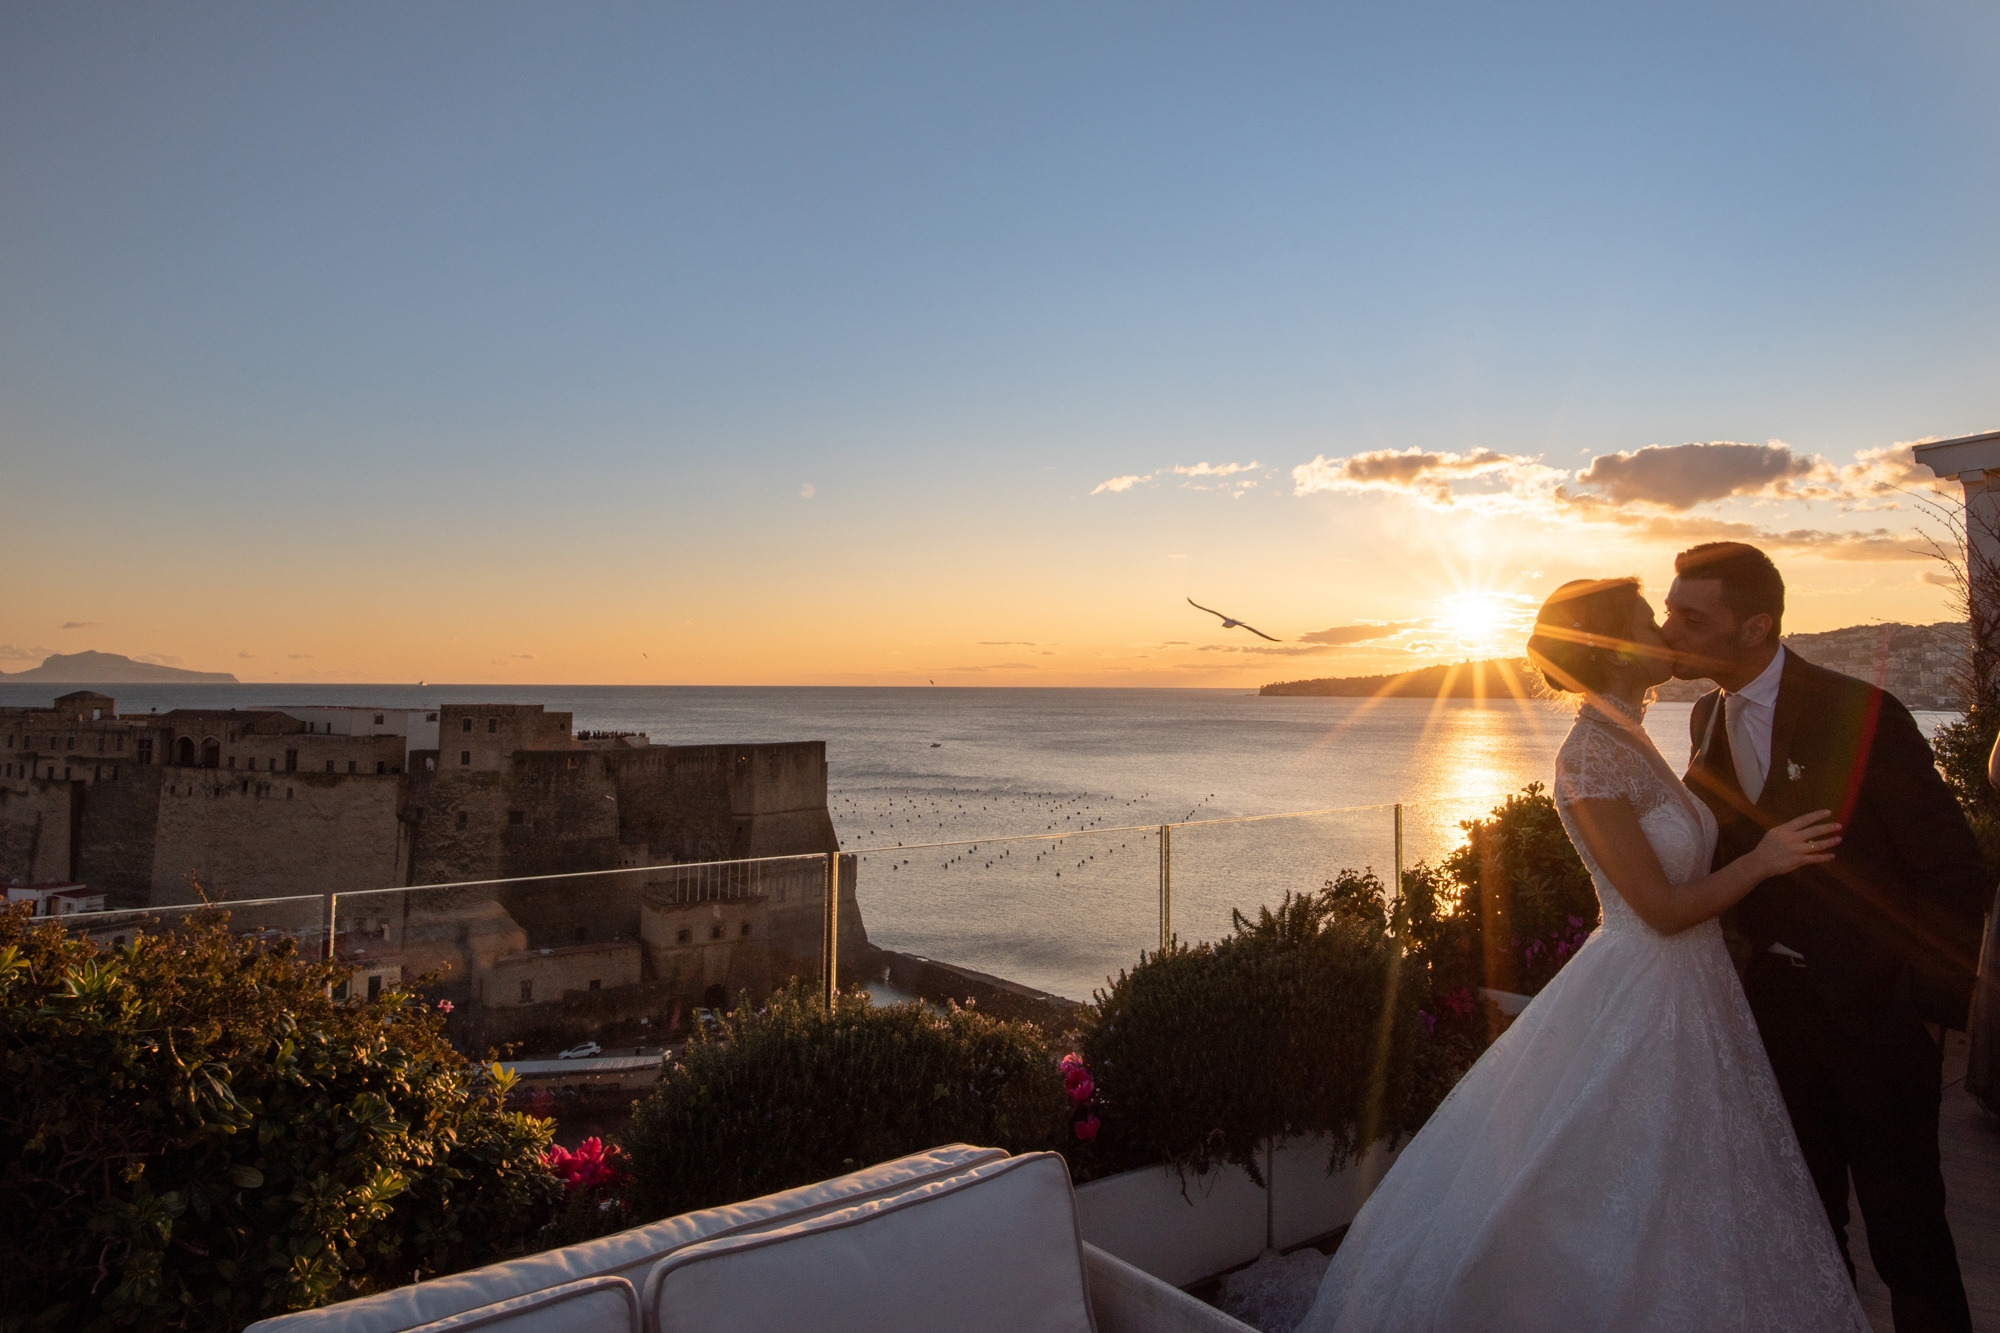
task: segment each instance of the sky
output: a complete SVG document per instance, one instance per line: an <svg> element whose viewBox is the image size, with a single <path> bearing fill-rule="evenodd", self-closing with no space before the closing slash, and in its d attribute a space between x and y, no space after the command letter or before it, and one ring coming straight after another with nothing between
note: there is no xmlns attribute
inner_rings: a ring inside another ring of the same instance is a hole
<svg viewBox="0 0 2000 1333"><path fill-rule="evenodd" d="M1792 631L1950 616L1910 442L2000 428L2000 8L1981 4L1452 5L1196 4L39 4L0 2L0 672L86 647L261 681L1242 686L1516 652L1535 604L1568 577L1636 574L1663 591L1675 550L1720 535L1762 542L1788 574ZM1225 629L1187 598L1264 630Z"/></svg>

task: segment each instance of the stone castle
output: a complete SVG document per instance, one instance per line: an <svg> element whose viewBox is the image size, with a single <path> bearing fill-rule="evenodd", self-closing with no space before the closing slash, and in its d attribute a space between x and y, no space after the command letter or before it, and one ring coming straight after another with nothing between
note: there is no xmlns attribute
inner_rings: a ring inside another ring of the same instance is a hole
<svg viewBox="0 0 2000 1333"><path fill-rule="evenodd" d="M340 899L334 929L336 954L352 965L351 985L373 991L422 974L442 974L435 991L469 1011L457 1024L500 1035L549 1019L555 1007L638 1013L668 999L706 1004L817 972L828 854L839 848L827 806L824 743L662 746L641 735L574 732L571 716L535 705L446 704L434 709L296 707L119 714L112 696L77 690L46 708L0 708L0 880L25 898L35 886L85 886L113 911L167 908L206 900L232 904L238 929L257 920L323 950L325 917L252 901L443 885ZM840 860L842 959L866 951L849 858Z"/></svg>

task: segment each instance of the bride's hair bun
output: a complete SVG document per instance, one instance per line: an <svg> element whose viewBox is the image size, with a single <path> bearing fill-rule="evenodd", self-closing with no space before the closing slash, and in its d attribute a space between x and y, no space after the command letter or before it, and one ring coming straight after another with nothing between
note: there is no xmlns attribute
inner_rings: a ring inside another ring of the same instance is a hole
<svg viewBox="0 0 2000 1333"><path fill-rule="evenodd" d="M1560 692L1602 691L1614 669L1613 658L1628 653L1641 583L1636 577L1569 581L1554 591L1537 614L1535 632L1528 642L1527 653L1551 689Z"/></svg>

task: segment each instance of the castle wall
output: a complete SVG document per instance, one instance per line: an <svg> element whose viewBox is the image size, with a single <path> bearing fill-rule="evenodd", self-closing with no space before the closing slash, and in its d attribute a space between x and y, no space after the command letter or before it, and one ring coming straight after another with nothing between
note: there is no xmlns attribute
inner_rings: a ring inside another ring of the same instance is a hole
<svg viewBox="0 0 2000 1333"><path fill-rule="evenodd" d="M72 824L80 808L82 782L38 778L0 779L0 879L20 879L28 883L72 880Z"/></svg>
<svg viewBox="0 0 2000 1333"><path fill-rule="evenodd" d="M149 906L156 858L160 803L168 777L183 771L129 762L118 767L115 779L90 783L83 791L83 816L76 845L76 879L108 895L107 903L111 908Z"/></svg>
<svg viewBox="0 0 2000 1333"><path fill-rule="evenodd" d="M172 768L166 770L160 801L151 893L154 905L197 901L186 876L195 875L211 897L278 897L386 887L397 883L397 777L299 772L236 776L219 770Z"/></svg>

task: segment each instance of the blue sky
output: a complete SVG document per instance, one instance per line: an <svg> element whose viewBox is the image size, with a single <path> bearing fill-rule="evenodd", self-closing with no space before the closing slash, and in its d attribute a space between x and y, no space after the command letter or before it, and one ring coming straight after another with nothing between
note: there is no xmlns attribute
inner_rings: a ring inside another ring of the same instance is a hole
<svg viewBox="0 0 2000 1333"><path fill-rule="evenodd" d="M1999 11L1989 6L1295 6L11 6L0 7L0 502L10 514L0 671L87 646L267 679L802 681L1229 684L1362 670L1471 647L1431 632L1469 597L1521 607L1571 573L1637 572L1660 584L1689 519L1825 534L1911 530L1917 512L1837 474L1865 451L2000 426L2000 275L1991 238L2000 212ZM1727 482L1690 508L1630 496L1616 518L1547 507L1547 490L1598 457L1713 440L1784 446L1818 489ZM1929 565L1814 542L1784 549L1799 629L1945 614ZM1294 468L1410 449L1468 461L1483 449L1551 472L1459 470L1508 506L1305 482ZM1281 635L1302 661L1240 653L1178 600L1189 593ZM1300 644L1302 634L1363 622L1412 623L1412 634L1342 646Z"/></svg>

